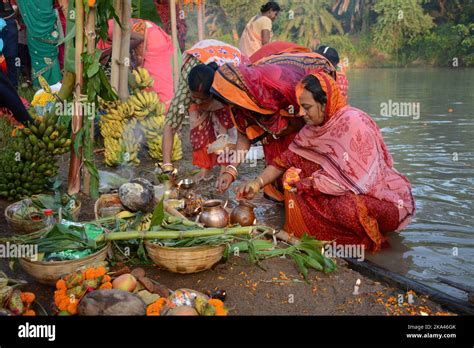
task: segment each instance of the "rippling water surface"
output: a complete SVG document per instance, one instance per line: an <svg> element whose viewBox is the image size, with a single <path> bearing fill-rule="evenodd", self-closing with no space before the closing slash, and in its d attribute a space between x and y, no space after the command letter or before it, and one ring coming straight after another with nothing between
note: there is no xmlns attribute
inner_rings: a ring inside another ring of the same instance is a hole
<svg viewBox="0 0 474 348"><path fill-rule="evenodd" d="M474 220L473 216L474 172L474 69L373 69L353 70L348 72L350 103L368 113L375 119L394 158L396 168L408 177L412 184L418 213L412 223L398 235L391 238L392 248L369 258L375 262L460 298L465 298L465 293L440 283L436 278L441 276L474 287ZM404 117L397 116L381 117L381 103L389 103L389 99L393 102L406 102L419 103L420 114Z"/></svg>

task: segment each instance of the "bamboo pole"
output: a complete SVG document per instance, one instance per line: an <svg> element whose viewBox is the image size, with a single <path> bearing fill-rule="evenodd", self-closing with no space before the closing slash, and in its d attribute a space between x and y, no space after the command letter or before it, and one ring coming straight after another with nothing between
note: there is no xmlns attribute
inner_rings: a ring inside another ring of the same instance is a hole
<svg viewBox="0 0 474 348"><path fill-rule="evenodd" d="M119 71L119 87L118 91L119 97L123 102L128 98L129 94L128 89L128 78L130 63L130 56L129 52L130 48L130 39L131 29L130 25L131 9L131 0L122 0L122 11L120 19L122 26L122 35L121 35Z"/></svg>
<svg viewBox="0 0 474 348"><path fill-rule="evenodd" d="M176 1L174 0L170 0L170 6L171 28L172 33L173 51L173 74L174 86L176 89L178 82L179 77L178 54L178 46L179 48L177 33L177 29L176 6Z"/></svg>
<svg viewBox="0 0 474 348"><path fill-rule="evenodd" d="M134 231L114 232L100 235L96 238L96 242L101 242L105 240L109 241L114 240L146 239L177 239L201 237L227 235L235 236L240 235L250 235L251 231L257 227L255 226L239 227L223 228L211 228L182 231L169 230L151 231Z"/></svg>
<svg viewBox="0 0 474 348"><path fill-rule="evenodd" d="M95 8L90 8L86 23L87 52L88 54L93 56L95 53L95 48L96 44L95 40L96 36L95 31L95 12L96 12ZM90 187L91 185L91 176L88 170L84 170L84 175L83 190L85 194L90 195L91 193ZM89 140L93 145L94 141L94 120L91 121L90 128L90 136Z"/></svg>
<svg viewBox="0 0 474 348"><path fill-rule="evenodd" d="M82 0L75 0L76 24L75 49L75 74L76 72L75 94L74 98L75 106L74 114L71 122L72 126L72 135L71 154L68 178L68 194L74 194L80 191L81 182L80 177L82 162L82 146L78 148L77 155L74 148L74 144L77 138L77 134L81 130L83 121L82 110L80 101L81 97L83 81L83 67L81 59L84 43L84 8Z"/></svg>
<svg viewBox="0 0 474 348"><path fill-rule="evenodd" d="M203 0L199 1L198 0L197 9L197 21L198 35L198 39L199 41L204 40L204 33L203 14Z"/></svg>
<svg viewBox="0 0 474 348"><path fill-rule="evenodd" d="M119 91L120 66L119 63L121 50L120 50L122 30L119 24L114 19L114 24L112 40L112 52L111 65L112 69L111 74L111 83L112 89L113 87L118 94ZM122 0L114 0L114 8L119 19L121 19L122 7Z"/></svg>

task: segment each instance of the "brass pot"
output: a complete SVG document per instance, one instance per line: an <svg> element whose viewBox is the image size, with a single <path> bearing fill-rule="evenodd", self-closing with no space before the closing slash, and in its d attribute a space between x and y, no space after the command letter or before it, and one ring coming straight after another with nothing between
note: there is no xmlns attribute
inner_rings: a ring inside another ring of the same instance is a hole
<svg viewBox="0 0 474 348"><path fill-rule="evenodd" d="M235 207L232 211L230 216L230 220L231 224L239 224L242 226L252 226L255 222L255 216L254 211L255 205L245 200L239 201L239 205Z"/></svg>
<svg viewBox="0 0 474 348"><path fill-rule="evenodd" d="M221 228L226 227L229 223L229 215L223 206L223 202L220 200L214 199L206 201L202 205L202 211L199 217L199 222L203 224L206 227L212 227Z"/></svg>

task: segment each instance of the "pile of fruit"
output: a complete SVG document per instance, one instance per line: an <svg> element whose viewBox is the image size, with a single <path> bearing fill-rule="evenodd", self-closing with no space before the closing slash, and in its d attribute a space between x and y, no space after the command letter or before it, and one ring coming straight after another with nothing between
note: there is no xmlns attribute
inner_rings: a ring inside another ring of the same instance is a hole
<svg viewBox="0 0 474 348"><path fill-rule="evenodd" d="M35 294L30 292L21 292L20 290L13 288L18 285L9 285L9 283L15 283L15 281L7 278L4 272L0 272L0 315L13 315L34 316L36 315L35 311L31 308L32 304L35 300Z"/></svg>
<svg viewBox="0 0 474 348"><path fill-rule="evenodd" d="M105 165L112 166L123 164L140 165L139 152L145 138L150 157L157 160L162 160L162 151L161 147L164 121L165 105L159 101L158 95L150 88L153 84L153 80L146 69L140 68L132 71L129 83L133 92L125 102L118 101L110 102L101 101L99 106L105 113L99 123L101 134L104 138L105 154ZM173 156L173 161L181 159L182 155L181 142L177 134L174 139Z"/></svg>
<svg viewBox="0 0 474 348"><path fill-rule="evenodd" d="M63 154L69 151L71 143L69 128L64 125L58 123L58 115L47 114L43 117L37 117L25 128L17 132L17 136L11 139L11 142L0 152L0 197L4 197L10 200L19 199L24 196L28 196L42 192L47 189L48 179L57 175L58 171L56 164L56 156Z"/></svg>
<svg viewBox="0 0 474 348"><path fill-rule="evenodd" d="M215 298L211 298L197 291L189 289L178 289L169 296L159 298L158 300L147 306L147 316L158 316L162 315L169 316L225 316L228 314L228 310L225 306L222 300Z"/></svg>
<svg viewBox="0 0 474 348"><path fill-rule="evenodd" d="M89 292L99 289L112 289L111 278L107 273L107 270L105 266L97 266L74 272L57 281L56 286L56 290L54 293L54 302L58 310L58 315L75 315L77 312L77 307L81 299Z"/></svg>

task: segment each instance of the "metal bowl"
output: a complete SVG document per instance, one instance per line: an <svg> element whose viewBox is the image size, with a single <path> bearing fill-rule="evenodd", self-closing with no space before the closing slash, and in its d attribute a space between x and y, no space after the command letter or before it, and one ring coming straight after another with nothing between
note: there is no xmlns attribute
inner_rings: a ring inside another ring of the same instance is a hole
<svg viewBox="0 0 474 348"><path fill-rule="evenodd" d="M190 178L186 178L182 180L179 185L180 188L189 189L193 187L195 183L193 179Z"/></svg>

